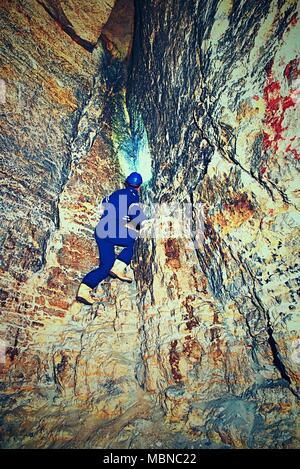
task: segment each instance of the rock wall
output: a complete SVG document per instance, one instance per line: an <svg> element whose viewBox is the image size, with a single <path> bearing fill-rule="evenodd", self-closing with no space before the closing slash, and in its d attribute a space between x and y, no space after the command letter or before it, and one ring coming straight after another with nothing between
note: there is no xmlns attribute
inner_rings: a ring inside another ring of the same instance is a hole
<svg viewBox="0 0 300 469"><path fill-rule="evenodd" d="M297 234L297 136L299 56L299 12L295 1L240 2L191 0L89 2L88 10L76 1L2 1L2 75L6 88L6 103L2 106L2 152L3 196L1 234L1 333L2 343L1 366L1 446L6 447L204 448L299 447L299 379L296 260ZM109 278L98 288L103 300L91 308L73 301L81 277L98 262L93 230L99 215L99 204L104 195L119 187L126 171L139 168L149 181L142 194L146 202L191 202L195 223L204 212L204 234L198 230L193 237L176 238L172 231L162 239L139 239L134 259L135 281L131 286Z"/></svg>
<svg viewBox="0 0 300 469"><path fill-rule="evenodd" d="M1 169L3 177L2 191L1 260L1 444L6 447L52 447L89 445L96 433L107 439L110 432L105 424L130 409L129 416L123 416L116 430L111 429L112 438L138 410L141 418L148 405L144 403L134 376L138 335L134 313L136 309L135 286L130 292L115 280L103 286L107 296L97 310L92 311L75 302L76 292L82 276L98 264L98 254L92 233L99 217L100 202L104 196L120 186L124 177L119 153L120 141L129 140L125 101L128 62L133 28L133 3L121 0L108 10L108 2L96 2L100 17L89 16L87 9L74 23L72 31L64 26L73 18L54 14L66 4L71 7L72 2L2 2L3 41L1 78L5 84L5 101L2 107L2 148ZM91 48L85 45L94 23L98 29ZM124 9L127 13L126 22L120 25L114 18L124 15ZM105 436L98 425L105 427Z"/></svg>
<svg viewBox="0 0 300 469"><path fill-rule="evenodd" d="M138 269L139 303L143 325L139 380L144 389L158 396L167 417L176 429L212 443L240 447L288 447L298 445L297 421L299 398L299 327L296 247L298 243L298 202L299 138L297 124L299 117L299 14L297 2L257 1L233 2L225 1L137 2L138 28L135 36L132 79L130 83L130 111L132 124L142 121L146 129L153 167L153 178L147 195L150 202L189 202L193 204L194 220L200 217L200 202L204 213L204 241L199 231L192 239L177 239L173 236L158 241L140 240Z"/></svg>

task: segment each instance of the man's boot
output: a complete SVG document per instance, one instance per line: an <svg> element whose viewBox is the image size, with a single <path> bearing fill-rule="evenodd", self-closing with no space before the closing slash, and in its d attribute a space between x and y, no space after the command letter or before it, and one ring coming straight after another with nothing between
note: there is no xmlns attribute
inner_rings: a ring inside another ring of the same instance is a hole
<svg viewBox="0 0 300 469"><path fill-rule="evenodd" d="M127 274L126 275L125 270L127 266L127 264L122 261L118 259L116 259L109 273L112 277L117 277L121 280L130 283L132 282L132 278Z"/></svg>
<svg viewBox="0 0 300 469"><path fill-rule="evenodd" d="M92 294L93 289L83 283L81 283L78 290L76 298L77 300L78 301L88 305L92 305L93 303L97 302L97 299L90 295Z"/></svg>

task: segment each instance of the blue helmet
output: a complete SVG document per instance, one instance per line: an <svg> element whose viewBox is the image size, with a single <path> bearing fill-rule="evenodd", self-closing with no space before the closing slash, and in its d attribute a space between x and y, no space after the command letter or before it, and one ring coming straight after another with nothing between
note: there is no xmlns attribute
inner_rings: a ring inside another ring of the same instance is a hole
<svg viewBox="0 0 300 469"><path fill-rule="evenodd" d="M140 186L143 182L142 176L138 173L136 172L132 172L126 179L126 183L131 186L136 187Z"/></svg>

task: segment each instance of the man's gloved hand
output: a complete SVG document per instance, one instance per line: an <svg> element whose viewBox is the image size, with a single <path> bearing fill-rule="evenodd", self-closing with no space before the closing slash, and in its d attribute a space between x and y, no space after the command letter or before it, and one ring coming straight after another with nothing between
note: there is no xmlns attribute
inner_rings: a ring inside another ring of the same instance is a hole
<svg viewBox="0 0 300 469"><path fill-rule="evenodd" d="M138 233L139 233L139 229L138 231L137 227L133 221L130 221L128 222L124 225L125 227L134 231Z"/></svg>
<svg viewBox="0 0 300 469"><path fill-rule="evenodd" d="M151 233L152 228L153 230L154 218L150 218L150 219L143 220L140 225L140 233L145 236L148 234L152 234Z"/></svg>

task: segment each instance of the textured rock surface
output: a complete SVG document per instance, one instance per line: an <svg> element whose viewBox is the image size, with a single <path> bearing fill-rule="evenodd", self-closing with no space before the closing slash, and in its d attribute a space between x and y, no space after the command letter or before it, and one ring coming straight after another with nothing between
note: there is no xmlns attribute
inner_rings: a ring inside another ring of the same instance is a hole
<svg viewBox="0 0 300 469"><path fill-rule="evenodd" d="M115 5L107 22L102 29L102 36L106 42L106 44L112 56L121 59L125 59L129 57L131 50L133 36L134 20L134 6L133 2L126 0L118 0Z"/></svg>
<svg viewBox="0 0 300 469"><path fill-rule="evenodd" d="M205 212L205 238L197 250L192 243L175 239L140 244L139 285L143 330L140 380L145 389L158 395L168 417L180 429L218 443L228 444L235 447L298 446L297 422L299 395L299 362L292 351L299 336L298 296L296 247L298 243L298 134L299 106L297 102L298 82L299 29L296 2L179 2L152 2L140 3L135 48L133 74L130 105L132 122L142 120L147 131L150 150L153 157L153 179L148 196L151 201L190 201L195 205L201 201Z"/></svg>
<svg viewBox="0 0 300 469"><path fill-rule="evenodd" d="M3 219L1 226L1 335L7 346L5 360L1 365L1 439L3 447L99 447L116 448L139 447L299 447L299 360L294 348L300 332L297 323L297 184L299 151L297 138L299 55L299 15L295 1L136 1L135 36L132 44L133 2L118 1L110 14L114 2L89 2L93 15L78 2L32 2L2 2L2 78L6 81L7 97L2 113L2 129ZM204 244L197 233L198 249L190 239L139 240L135 258L135 281L131 286L107 279L98 290L105 294L102 303L91 308L73 302L80 277L98 262L92 235L103 195L120 186L124 172L130 168L148 170L150 156L153 176L143 197L150 202L179 200L192 202L197 217L197 202L203 202L205 217ZM102 31L102 41L95 45Z"/></svg>
<svg viewBox="0 0 300 469"><path fill-rule="evenodd" d="M88 49L93 47L97 42L102 30L110 15L113 7L116 2L112 0L101 2L94 0L88 2L84 2L77 0L39 0L39 3L44 6L45 9L72 38Z"/></svg>
<svg viewBox="0 0 300 469"><path fill-rule="evenodd" d="M1 322L1 338L6 350L5 362L1 359L2 395L3 408L1 431L5 446L44 447L49 445L49 435L54 434L50 446L62 445L73 439L76 446L76 435L79 431L78 422L86 421L86 431L80 444L88 444L89 435L100 431L98 421L109 421L132 407L130 414L142 417L147 407L140 398L139 387L134 377L138 335L134 313L136 306L134 286L128 299L128 289L114 281L106 286L108 302L95 313L73 301L81 277L97 263L98 256L93 237L93 230L99 216L99 203L105 194L120 186L121 177L115 135L123 120L127 63L114 58L106 47L106 41L95 48L92 53L66 33L37 2L26 2L26 8L18 2L3 5L3 63L1 79L6 82L6 102L2 109L2 191ZM117 28L114 36L113 21L109 21L111 41L121 41L122 32ZM133 8L128 7L128 23L132 25ZM12 421L10 412L18 406L20 411ZM30 37L28 41L22 41L22 35ZM57 418L63 408L64 417ZM129 43L126 36L124 50ZM12 59L9 50L15 51Z"/></svg>

